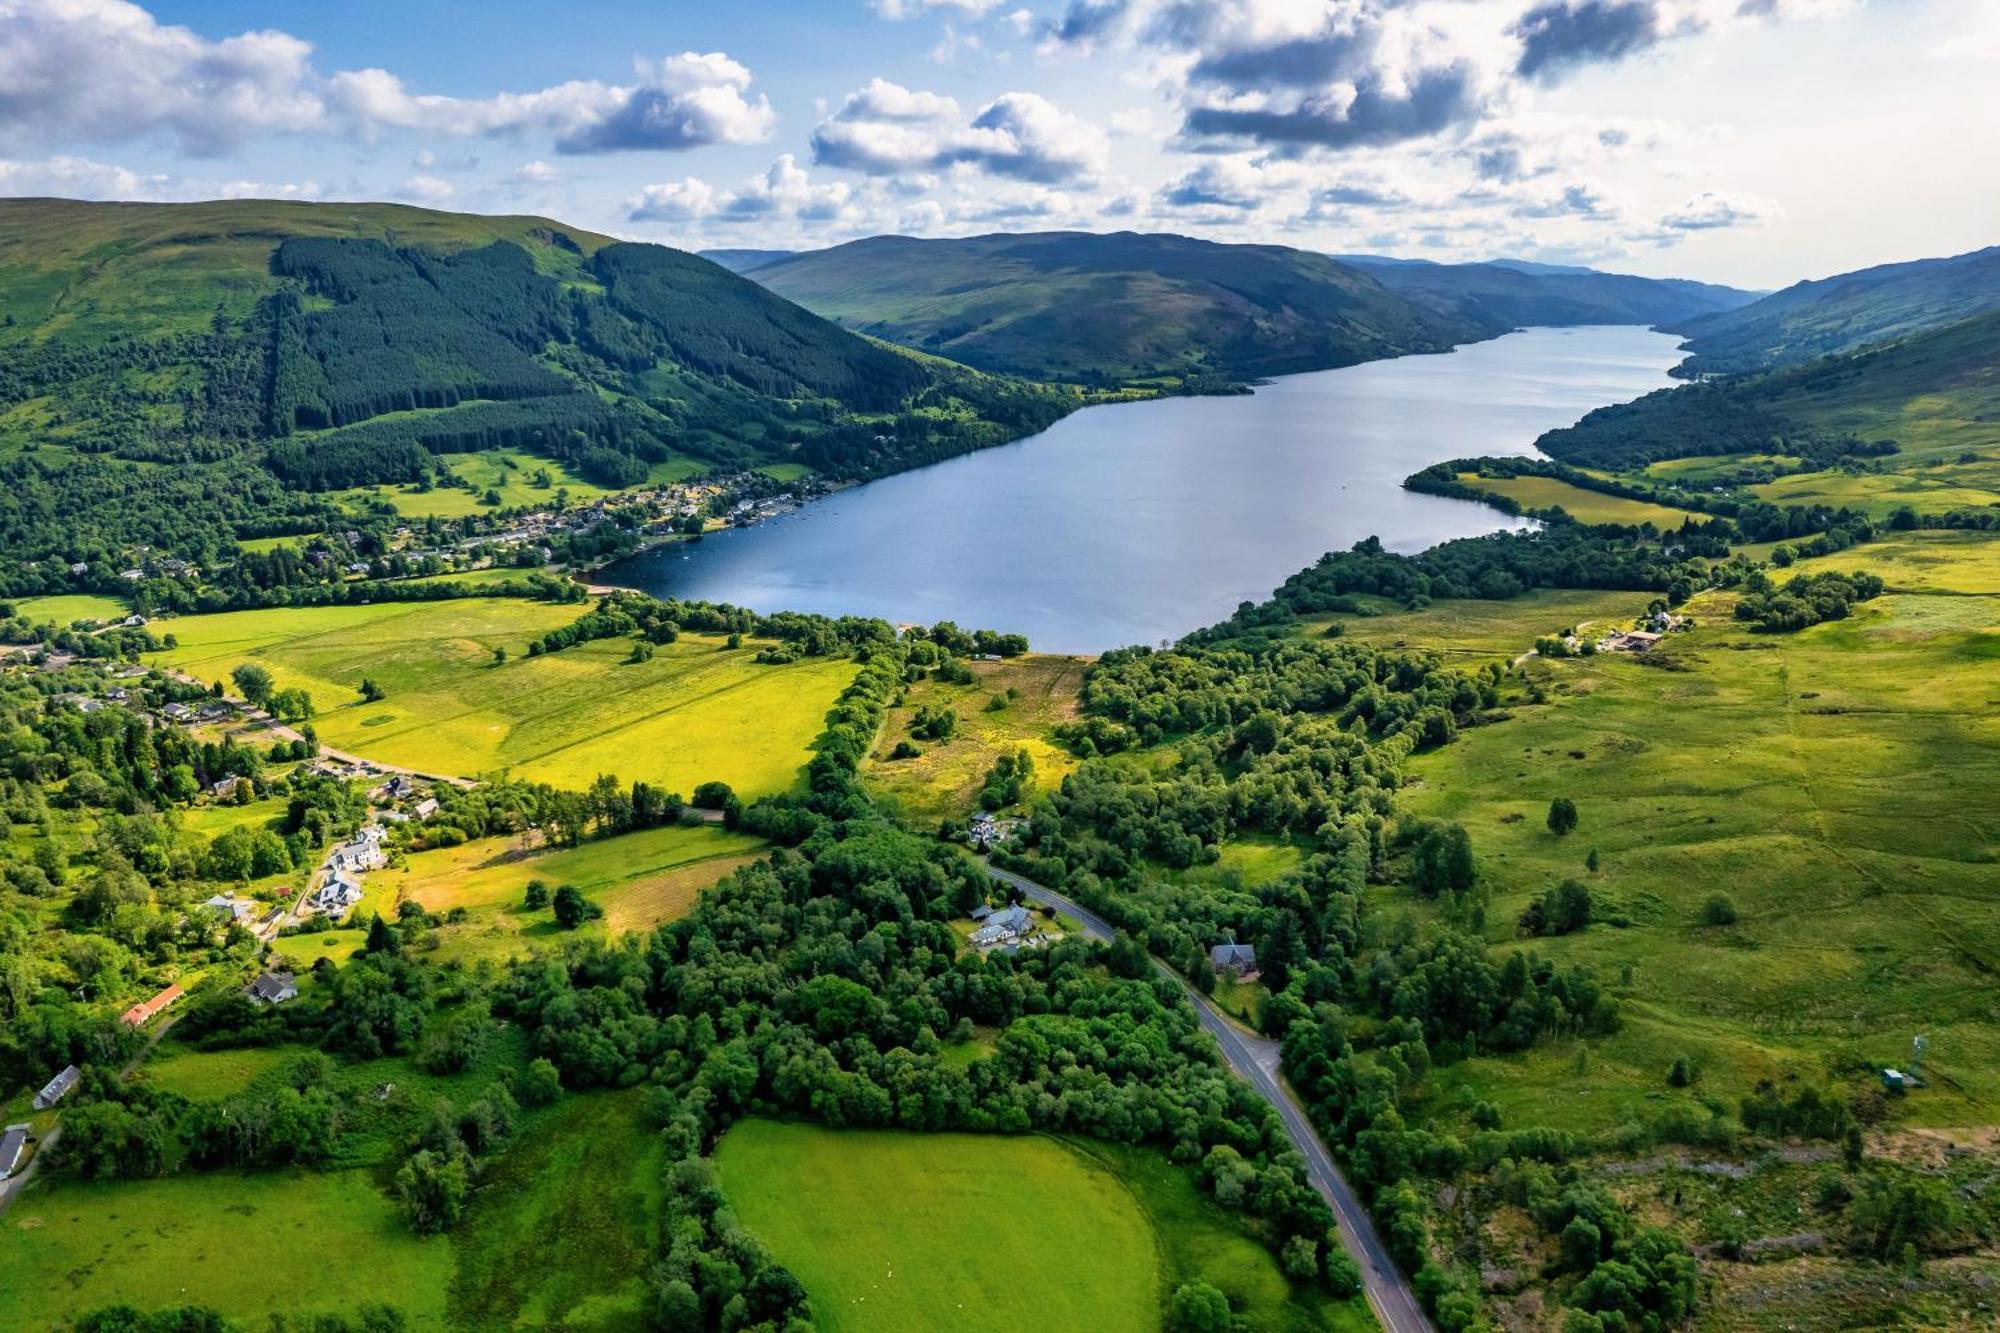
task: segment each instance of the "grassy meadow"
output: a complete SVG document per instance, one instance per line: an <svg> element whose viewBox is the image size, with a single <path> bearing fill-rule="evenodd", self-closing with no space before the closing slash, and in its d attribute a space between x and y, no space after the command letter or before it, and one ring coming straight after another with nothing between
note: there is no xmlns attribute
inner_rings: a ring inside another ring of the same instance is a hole
<svg viewBox="0 0 2000 1333"><path fill-rule="evenodd" d="M1528 476L1489 478L1472 473L1461 473L1457 480L1474 488L1511 498L1528 510L1560 507L1582 524L1618 523L1631 525L1650 523L1660 529L1679 528L1687 519L1703 517L1690 511L1597 492L1552 477Z"/></svg>
<svg viewBox="0 0 2000 1333"><path fill-rule="evenodd" d="M704 780L724 780L749 798L791 785L827 712L856 669L845 659L806 659L786 667L755 664L756 644L728 651L719 637L688 635L644 663L630 663L628 640L604 640L531 659L525 651L527 641L577 618L582 608L490 597L431 603L276 609L183 617L159 623L179 644L151 660L207 679L225 679L237 664L253 661L269 668L279 688L303 687L319 707L314 726L328 747L427 772L469 776L507 770L519 777L580 789L601 773L648 780L685 793ZM363 703L356 692L364 676L382 686L384 699ZM509 660L495 664L494 649L505 648Z"/></svg>
<svg viewBox="0 0 2000 1333"><path fill-rule="evenodd" d="M1536 638L1570 627L1627 627L1645 610L1652 594L1628 591L1542 589L1505 601L1465 600L1440 601L1412 612L1387 599L1363 598L1380 609L1377 614L1312 617L1301 621L1301 631L1309 635L1323 634L1332 623L1339 622L1346 637L1368 644L1435 651L1458 665L1475 666L1490 660L1509 662L1532 649Z"/></svg>
<svg viewBox="0 0 2000 1333"><path fill-rule="evenodd" d="M817 1126L754 1120L738 1124L718 1144L716 1160L725 1194L740 1219L806 1287L822 1330L1069 1329L1146 1333L1160 1328L1164 1299L1179 1282L1205 1279L1224 1290L1249 1327L1264 1330L1370 1328L1359 1307L1294 1292L1268 1252L1199 1192L1188 1175L1151 1151L1041 1138L832 1130Z"/></svg>
<svg viewBox="0 0 2000 1333"><path fill-rule="evenodd" d="M127 1301L147 1310L172 1301L205 1305L246 1321L273 1314L350 1313L365 1302L387 1300L400 1306L416 1330L443 1329L452 1270L452 1240L415 1237L402 1222L370 1171L193 1173L162 1179L99 1184L85 1182L37 1183L14 1203L4 1219L5 1243L0 1243L0 1326L13 1331L52 1330L76 1312Z"/></svg>
<svg viewBox="0 0 2000 1333"><path fill-rule="evenodd" d="M74 594L14 599L17 614L34 624L51 623L64 628L78 621L93 621L108 622L123 619L131 613L124 603L112 598L91 594Z"/></svg>
<svg viewBox="0 0 2000 1333"><path fill-rule="evenodd" d="M2000 1112L2000 1032L1990 1004L1990 975L2000 964L2000 815L1982 795L2000 787L2000 606L1992 590L2000 542L1925 534L1832 556L1828 565L1876 569L1897 588L1848 618L1789 635L1755 635L1729 619L1731 594L1705 593L1690 606L1699 626L1643 659L1621 654L1530 664L1549 701L1509 704L1510 720L1462 733L1451 745L1415 758L1406 803L1415 814L1460 820L1471 833L1490 900L1486 931L1496 948L1514 949L1514 920L1531 897L1567 876L1590 884L1600 922L1581 934L1531 944L1545 959L1589 963L1624 995L1624 1030L1583 1050L1560 1041L1514 1057L1476 1059L1439 1071L1431 1111L1452 1116L1487 1098L1513 1123L1605 1130L1710 1094L1733 1101L1760 1080L1829 1074L1852 1094L1869 1097L1875 1067L1906 1061L1914 1034L1929 1033L1931 1085L1902 1104L1911 1125L1990 1124ZM1575 798L1581 827L1560 839L1543 826L1550 800ZM1725 894L1740 914L1733 926L1702 925L1703 903ZM1669 1090L1664 1071L1680 1055L1702 1071L1693 1089ZM1525 649L1546 618L1523 607L1518 640ZM1402 890L1383 890L1383 909L1407 908Z"/></svg>
<svg viewBox="0 0 2000 1333"><path fill-rule="evenodd" d="M535 944L551 945L565 937L547 908L531 913L521 907L527 883L538 878L550 888L571 883L605 912L600 922L585 925L578 933L614 935L646 930L687 913L701 891L755 858L762 844L752 836L705 824L640 831L585 843L576 848L524 852L514 839L492 838L411 854L403 865L370 875L368 891L383 893L375 908L390 916L399 900L415 901L434 914L465 908L469 920L439 928L439 959L525 955Z"/></svg>
<svg viewBox="0 0 2000 1333"><path fill-rule="evenodd" d="M586 504L618 492L590 481L563 463L517 449L493 449L440 456L450 472L472 488L436 487L426 490L404 485L383 485L355 488L338 493L343 500L352 503L367 500L387 501L404 518L458 518L494 509L483 502L488 491L498 492L501 508L550 507L558 489L567 491L572 504ZM650 466L648 484L664 484L687 479L705 470L710 465L690 457L677 457ZM547 487L536 486L532 480L538 471L547 471L552 483ZM389 414L384 421L406 414Z"/></svg>
<svg viewBox="0 0 2000 1333"><path fill-rule="evenodd" d="M940 819L962 817L973 809L985 777L999 757L1026 747L1033 759L1035 791L1053 790L1078 761L1050 739L1053 726L1077 717L1077 698L1088 663L1086 659L1038 654L1000 661L969 663L975 678L971 685L955 685L928 678L909 687L903 705L891 711L863 777L871 796L914 825L934 828ZM908 739L917 709L924 706L954 709L959 719L955 734L946 742L912 741L923 753L915 759L889 760L896 743ZM998 698L1002 706L989 712L989 704Z"/></svg>

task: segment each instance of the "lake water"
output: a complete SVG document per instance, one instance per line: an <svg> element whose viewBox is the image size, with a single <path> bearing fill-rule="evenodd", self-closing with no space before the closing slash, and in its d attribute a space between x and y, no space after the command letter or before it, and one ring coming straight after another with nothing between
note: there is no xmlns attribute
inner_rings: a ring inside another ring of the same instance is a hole
<svg viewBox="0 0 2000 1333"><path fill-rule="evenodd" d="M877 616L895 623L940 621L1026 634L1037 651L1085 653L1172 638L1224 618L1243 600L1261 601L1291 573L1373 534L1398 553L1520 524L1485 506L1406 492L1401 479L1433 462L1473 455L1528 455L1541 432L1572 423L1593 407L1629 400L1672 382L1664 372L1680 358L1675 339L1636 326L1525 330L1454 351L1279 378L1247 396L1166 399L1085 409L1033 437L853 488L758 526L655 549L604 571L603 580L660 595L721 601L758 609Z"/></svg>

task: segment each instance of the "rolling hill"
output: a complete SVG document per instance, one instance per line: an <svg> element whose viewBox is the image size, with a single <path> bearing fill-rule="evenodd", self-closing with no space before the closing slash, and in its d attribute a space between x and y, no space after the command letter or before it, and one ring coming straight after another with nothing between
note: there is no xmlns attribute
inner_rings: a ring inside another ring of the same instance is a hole
<svg viewBox="0 0 2000 1333"><path fill-rule="evenodd" d="M1342 261L1366 270L1390 290L1448 314L1510 327L1532 325L1637 324L1662 325L1736 308L1756 299L1756 294L1724 286L1674 279L1658 279L1510 260L1468 264L1442 264L1364 256L1340 256Z"/></svg>
<svg viewBox="0 0 2000 1333"><path fill-rule="evenodd" d="M1768 499L1850 503L1884 512L1906 505L1919 512L1986 511L2000 501L2000 343L2000 310L1948 326L1798 365L1657 391L1630 403L1597 409L1572 427L1548 433L1536 442L1544 454L1580 467L1633 470L1680 459L1734 455L1761 460L1792 460L1793 480L1756 492Z"/></svg>
<svg viewBox="0 0 2000 1333"><path fill-rule="evenodd" d="M1506 325L1413 303L1367 274L1321 255L1279 246L1223 244L1160 234L1054 232L935 240L882 236L750 265L743 271L758 282L845 327L993 371L1047 380L1099 382L1169 376L1244 378L1337 366L1413 352L1436 351L1503 331Z"/></svg>
<svg viewBox="0 0 2000 1333"><path fill-rule="evenodd" d="M738 468L788 461L840 479L873 476L1034 432L1083 401L1076 393L1008 381L858 337L711 262L667 247L619 242L542 218L467 216L399 206L250 201L168 205L0 199L0 493L0 538L14 555L73 559L79 519L127 542L149 533L191 558L211 559L234 521L296 510L299 495L383 483L423 483L440 471L439 456L505 447L539 453L601 487L632 486L666 463ZM222 499L190 504L177 486Z"/></svg>
<svg viewBox="0 0 2000 1333"><path fill-rule="evenodd" d="M1948 325L2000 307L2000 245L1957 256L1890 264L1796 284L1741 307L1666 323L1667 330L1685 336L1690 357L1675 372L1682 375L1731 374L1795 364Z"/></svg>

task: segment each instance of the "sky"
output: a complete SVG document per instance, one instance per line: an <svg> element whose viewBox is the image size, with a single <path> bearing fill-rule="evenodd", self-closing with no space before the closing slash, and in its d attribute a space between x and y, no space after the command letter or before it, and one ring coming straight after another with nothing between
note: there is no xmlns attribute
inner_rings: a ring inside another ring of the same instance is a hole
<svg viewBox="0 0 2000 1333"><path fill-rule="evenodd" d="M606 234L695 248L814 248L883 232L936 236L1063 228L1152 231L1451 262L1507 256L1768 288L1877 263L2000 244L2000 0L706 0L494 0L446 5L413 0L0 0L0 194L155 200L243 197L396 201L471 212L538 213Z"/></svg>

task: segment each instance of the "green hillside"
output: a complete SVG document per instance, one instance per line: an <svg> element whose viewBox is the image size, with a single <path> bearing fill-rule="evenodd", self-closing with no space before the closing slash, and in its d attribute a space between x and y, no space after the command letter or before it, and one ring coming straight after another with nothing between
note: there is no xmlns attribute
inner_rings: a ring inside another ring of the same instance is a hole
<svg viewBox="0 0 2000 1333"><path fill-rule="evenodd" d="M1687 375L1743 372L1798 363L1945 326L2000 307L2000 246L1958 256L1890 264L1795 285L1737 309L1681 320L1668 328L1687 337L1691 356L1676 372Z"/></svg>
<svg viewBox="0 0 2000 1333"><path fill-rule="evenodd" d="M840 479L873 476L1034 432L1083 401L1074 393L1004 381L855 336L715 264L666 247L618 242L536 217L475 217L398 206L247 202L164 205L0 200L0 544L23 561L92 561L76 535L87 530L110 559L138 541L206 564L254 518L268 531L309 531L329 515L311 494L444 476L439 456L502 448L533 452L600 488L635 486L670 465L738 469L785 462Z"/></svg>
<svg viewBox="0 0 2000 1333"><path fill-rule="evenodd" d="M1550 457L1579 467L1646 471L1664 481L1750 482L1749 494L1772 502L1846 505L1884 517L1905 506L1920 514L1981 510L2000 502L2000 310L1861 352L1825 357L1800 366L1662 390L1627 404L1597 409L1573 427L1548 433L1537 444ZM1730 459L1725 467L1694 464L1697 459Z"/></svg>
<svg viewBox="0 0 2000 1333"><path fill-rule="evenodd" d="M1451 264L1388 262L1362 256L1345 261L1362 268L1391 290L1446 313L1505 326L1616 324L1668 324L1738 307L1756 299L1754 294L1725 286L1549 266L1518 267L1514 262Z"/></svg>
<svg viewBox="0 0 2000 1333"><path fill-rule="evenodd" d="M933 240L885 235L754 265L745 271L767 287L849 328L952 358L986 370L1068 382L1159 376L1210 375L1234 379L1330 367L1412 352L1435 351L1502 331L1507 325L1419 306L1393 293L1369 275L1317 254L1270 245L1226 245L1170 235L1051 233Z"/></svg>

